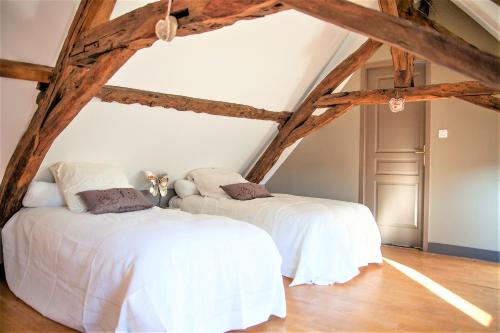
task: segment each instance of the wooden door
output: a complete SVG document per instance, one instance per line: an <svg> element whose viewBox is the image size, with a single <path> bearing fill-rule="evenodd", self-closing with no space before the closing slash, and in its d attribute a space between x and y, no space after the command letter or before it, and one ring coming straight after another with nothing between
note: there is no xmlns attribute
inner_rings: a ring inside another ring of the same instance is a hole
<svg viewBox="0 0 500 333"><path fill-rule="evenodd" d="M363 201L371 210L375 217L381 232L382 243L414 247L422 247L423 193L425 158L425 102L406 103L404 112L392 113L387 104L367 106L364 110L364 182ZM392 67L381 67L367 70L367 89L393 88L393 72ZM415 86L425 85L425 64L418 62L415 66Z"/></svg>

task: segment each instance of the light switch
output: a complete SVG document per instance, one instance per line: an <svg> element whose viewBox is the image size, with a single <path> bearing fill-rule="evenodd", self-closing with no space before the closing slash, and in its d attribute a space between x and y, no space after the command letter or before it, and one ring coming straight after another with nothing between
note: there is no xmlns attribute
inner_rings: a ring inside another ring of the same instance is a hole
<svg viewBox="0 0 500 333"><path fill-rule="evenodd" d="M448 138L448 130L446 129L439 129L438 132L438 138L443 139Z"/></svg>

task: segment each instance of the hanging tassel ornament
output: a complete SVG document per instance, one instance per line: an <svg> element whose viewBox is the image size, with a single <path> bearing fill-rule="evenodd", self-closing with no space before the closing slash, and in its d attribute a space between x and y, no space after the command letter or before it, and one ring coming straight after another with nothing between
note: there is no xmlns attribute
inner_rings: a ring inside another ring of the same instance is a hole
<svg viewBox="0 0 500 333"><path fill-rule="evenodd" d="M398 91L396 88L396 96L390 99L389 102L389 107L391 112L396 113L403 111L405 106L405 101L404 97L399 97Z"/></svg>
<svg viewBox="0 0 500 333"><path fill-rule="evenodd" d="M165 20L159 20L155 27L155 31L158 38L164 41L169 42L175 37L177 31L178 25L177 19L173 16L170 15L171 10L172 0L169 0L168 6L167 13Z"/></svg>

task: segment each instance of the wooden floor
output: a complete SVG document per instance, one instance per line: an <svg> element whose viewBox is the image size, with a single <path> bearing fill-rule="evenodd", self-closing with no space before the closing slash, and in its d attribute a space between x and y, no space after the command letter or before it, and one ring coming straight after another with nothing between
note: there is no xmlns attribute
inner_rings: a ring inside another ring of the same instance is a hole
<svg viewBox="0 0 500 333"><path fill-rule="evenodd" d="M425 253L414 250L389 247L383 247L384 258L391 259L382 265L371 265L363 270L359 276L346 284L330 286L299 286L290 288L286 287L287 307L288 314L286 319L271 318L268 322L248 329L257 332L308 332L312 331L333 332L430 332L455 331L468 332L499 332L500 266L496 264ZM71 332L73 331L43 317L15 297L2 281L0 285L0 332ZM476 320L464 313L468 309L471 316L478 315ZM289 284L290 280L285 278L285 285ZM489 326L485 326L489 320L493 317Z"/></svg>

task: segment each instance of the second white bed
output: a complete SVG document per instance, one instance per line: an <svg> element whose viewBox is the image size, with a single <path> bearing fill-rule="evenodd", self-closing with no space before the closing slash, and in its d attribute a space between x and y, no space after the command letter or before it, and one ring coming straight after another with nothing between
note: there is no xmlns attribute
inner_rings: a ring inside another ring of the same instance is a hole
<svg viewBox="0 0 500 333"><path fill-rule="evenodd" d="M382 263L380 234L372 214L366 206L360 204L333 200L295 196L283 194L273 194L274 197L241 201L232 199L204 197L195 194L185 198L173 197L169 205L190 212L226 216L256 225L267 231L275 242L282 257L282 274L293 279L291 286L302 284L316 284L323 285L346 282L359 274L359 267L374 263Z"/></svg>

